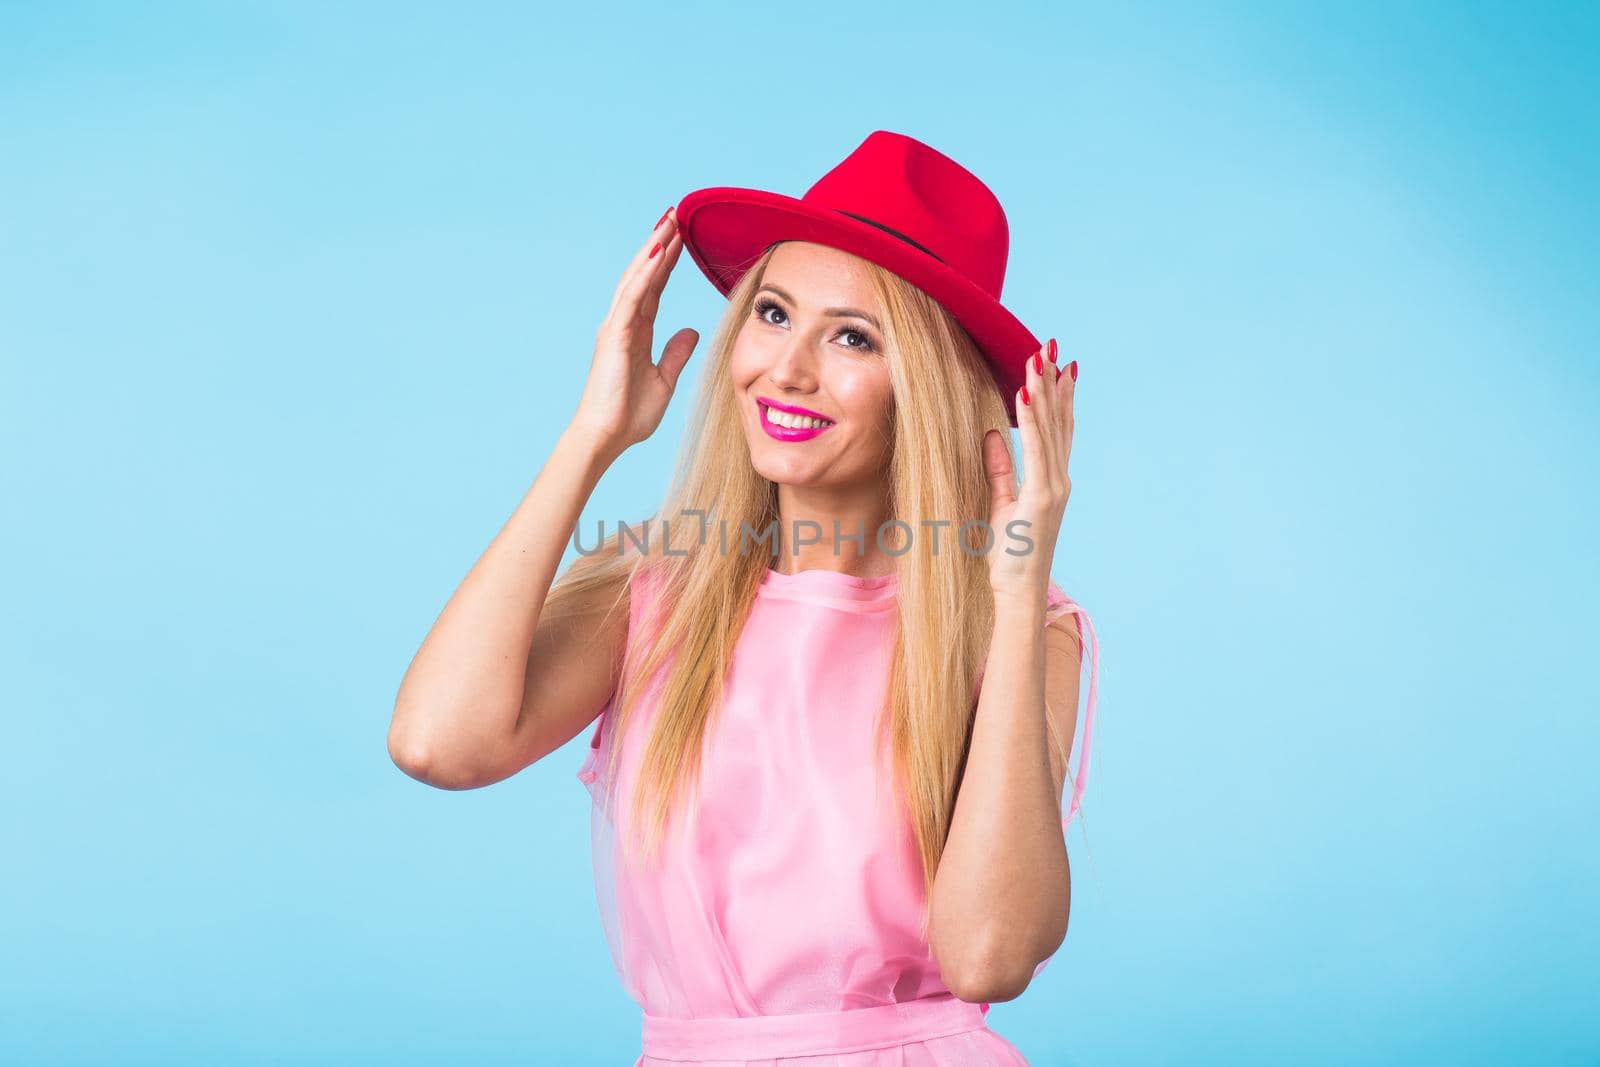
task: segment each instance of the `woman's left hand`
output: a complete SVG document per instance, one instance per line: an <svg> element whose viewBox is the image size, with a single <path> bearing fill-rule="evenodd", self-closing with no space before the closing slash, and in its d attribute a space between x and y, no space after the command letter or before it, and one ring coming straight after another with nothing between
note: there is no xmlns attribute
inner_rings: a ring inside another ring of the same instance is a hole
<svg viewBox="0 0 1600 1067"><path fill-rule="evenodd" d="M990 550L990 582L996 594L1043 595L1049 582L1054 550L1071 487L1068 466L1072 438L1076 359L1066 369L1055 367L1057 346L1053 337L1043 350L1028 356L1025 383L1015 398L1023 466L1028 475L1020 490L1002 433L991 429L984 437L984 457L991 489L990 524L995 541Z"/></svg>

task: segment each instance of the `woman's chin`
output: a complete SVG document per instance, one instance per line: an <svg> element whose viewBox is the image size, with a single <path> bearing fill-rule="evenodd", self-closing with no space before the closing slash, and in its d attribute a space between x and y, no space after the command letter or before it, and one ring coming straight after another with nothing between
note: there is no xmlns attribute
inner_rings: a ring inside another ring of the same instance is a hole
<svg viewBox="0 0 1600 1067"><path fill-rule="evenodd" d="M756 462L755 467L757 473L770 482L795 487L809 487L819 484L814 472L807 468L782 464L764 463Z"/></svg>
<svg viewBox="0 0 1600 1067"><path fill-rule="evenodd" d="M772 482L797 487L809 487L821 484L824 480L824 465L810 458L784 454L781 450L792 449L793 445L775 445L767 441L766 447L758 445L752 454L752 464L758 474Z"/></svg>

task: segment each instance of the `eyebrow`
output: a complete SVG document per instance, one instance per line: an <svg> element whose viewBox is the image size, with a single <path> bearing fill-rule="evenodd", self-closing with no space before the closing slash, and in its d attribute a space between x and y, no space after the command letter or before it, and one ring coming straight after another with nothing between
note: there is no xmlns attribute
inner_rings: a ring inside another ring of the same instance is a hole
<svg viewBox="0 0 1600 1067"><path fill-rule="evenodd" d="M881 332L882 328L877 318L870 314L854 308L842 307L823 308L822 314L829 316L842 317L855 317L865 320ZM791 295L781 288L771 283L763 283L759 290L770 290L792 304L798 303Z"/></svg>

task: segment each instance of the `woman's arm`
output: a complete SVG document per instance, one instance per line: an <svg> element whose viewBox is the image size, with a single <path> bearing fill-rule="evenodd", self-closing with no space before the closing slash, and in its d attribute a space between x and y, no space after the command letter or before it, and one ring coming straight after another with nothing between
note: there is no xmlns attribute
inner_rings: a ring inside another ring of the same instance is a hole
<svg viewBox="0 0 1600 1067"><path fill-rule="evenodd" d="M1015 405L1027 478L1019 491L1009 452L997 430L986 433L983 448L991 489L990 528L1010 533L1016 525L1029 533L1031 551L992 550L990 572L996 615L964 770L949 831L931 892L930 943L947 984L960 999L976 1002L1005 1001L1022 993L1036 969L1064 940L1070 902L1070 881L1060 803L1067 765L1056 768L1048 741L1047 714L1068 745L1075 729L1081 646L1065 619L1045 627L1051 564L1071 485L1069 474L1076 360L1067 374L1055 367L1055 341L1050 340L1048 364L1039 354L1032 355Z"/></svg>
<svg viewBox="0 0 1600 1067"><path fill-rule="evenodd" d="M653 326L661 292L683 247L671 209L658 221L621 276L597 335L593 361L576 413L522 501L448 601L402 678L388 734L390 758L410 776L448 790L471 788L501 780L566 743L594 718L614 690L626 625L601 625L618 589L600 589L573 615L556 624L541 621L545 602L575 524L602 474L624 450L655 431L699 335L692 329L680 329L665 343L659 364L652 359Z"/></svg>
<svg viewBox="0 0 1600 1067"><path fill-rule="evenodd" d="M543 605L582 509L612 458L608 447L569 426L520 504L454 592L419 648L401 682L388 735L388 749L395 763L412 778L446 789L474 788L502 780L569 741L596 715L615 686L614 664L627 628L599 625L615 589L559 625L540 622Z"/></svg>
<svg viewBox="0 0 1600 1067"><path fill-rule="evenodd" d="M1076 730L1082 645L1071 613L1045 627L1043 598L997 599L995 633L986 664L969 753L950 832L936 877L932 945L946 981L958 998L972 1002L1002 1002L1019 996L1031 981L1036 965L1062 945L1068 924L1071 884L1063 828L1062 800L1068 765L1047 738L1047 715L1069 751Z"/></svg>

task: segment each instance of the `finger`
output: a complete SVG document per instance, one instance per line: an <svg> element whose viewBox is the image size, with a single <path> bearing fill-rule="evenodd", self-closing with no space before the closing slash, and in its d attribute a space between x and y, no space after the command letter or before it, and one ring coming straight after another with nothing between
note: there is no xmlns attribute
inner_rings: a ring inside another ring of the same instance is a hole
<svg viewBox="0 0 1600 1067"><path fill-rule="evenodd" d="M663 244L663 250L654 257L655 266L649 268L646 275L645 289L640 303L639 314L653 322L656 316L663 291L684 248L681 232L674 225L672 238Z"/></svg>
<svg viewBox="0 0 1600 1067"><path fill-rule="evenodd" d="M669 207L624 269L620 277L607 312L608 316L615 313L620 299L639 270L650 263L650 250L655 244L663 242L666 237L676 230L675 209Z"/></svg>
<svg viewBox="0 0 1600 1067"><path fill-rule="evenodd" d="M614 293L609 315L627 322L629 314L638 309L636 304L630 304L631 295L637 291L639 279L649 275L659 260L661 252L657 250L652 256L652 250L664 247L671 239L676 229L676 224L670 208L636 253L625 270Z"/></svg>
<svg viewBox="0 0 1600 1067"><path fill-rule="evenodd" d="M668 341L664 347L658 368L669 388L675 391L678 379L699 339L699 333L691 328L686 327L676 332Z"/></svg>
<svg viewBox="0 0 1600 1067"><path fill-rule="evenodd" d="M1041 407L1044 402L1041 377L1035 369L1034 353L1027 356L1023 387L1019 391L1016 403L1019 435L1021 442L1024 485L1047 475L1046 460L1041 425Z"/></svg>
<svg viewBox="0 0 1600 1067"><path fill-rule="evenodd" d="M619 286L619 291L626 289L627 283L637 276L640 272L653 266L653 260L661 253L652 251L659 245L664 245L676 231L678 225L674 206L669 206L653 226L650 234L636 251L624 273L623 282Z"/></svg>
<svg viewBox="0 0 1600 1067"><path fill-rule="evenodd" d="M1000 431L992 429L986 432L983 443L983 454L987 478L991 491L990 515L996 514L998 509L1015 501L1017 484L1010 454Z"/></svg>
<svg viewBox="0 0 1600 1067"><path fill-rule="evenodd" d="M1030 368L1038 380L1037 388L1030 387L1030 398L1038 409L1036 413L1036 421L1039 429L1043 453L1047 460L1052 460L1056 457L1059 438L1058 415L1059 406L1056 391L1057 368L1046 359L1047 344L1030 358Z"/></svg>
<svg viewBox="0 0 1600 1067"><path fill-rule="evenodd" d="M1070 372L1071 367L1070 363L1068 368L1064 368L1056 385L1056 389L1059 399L1061 434L1064 460L1070 456L1073 435L1075 424L1074 410L1075 394L1075 380Z"/></svg>
<svg viewBox="0 0 1600 1067"><path fill-rule="evenodd" d="M613 312L621 295L634 271L647 254L649 249L658 239L657 235L667 223L666 215L670 213L670 207L667 213L659 220L645 240L621 271L608 308L608 315Z"/></svg>
<svg viewBox="0 0 1600 1067"><path fill-rule="evenodd" d="M1055 361L1056 343L1053 337L1028 359L1028 379L1039 442L1038 460L1030 459L1027 468L1029 484L1057 491L1065 489L1067 481L1064 443L1065 431L1062 424L1063 410L1059 389L1061 372Z"/></svg>
<svg viewBox="0 0 1600 1067"><path fill-rule="evenodd" d="M658 235L659 241L651 247L660 248L653 256L649 256L632 274L620 294L613 314L623 323L652 321L659 300L659 290L652 295L651 287L658 283L664 285L670 263L675 261L682 242L674 227L671 231L663 230Z"/></svg>

